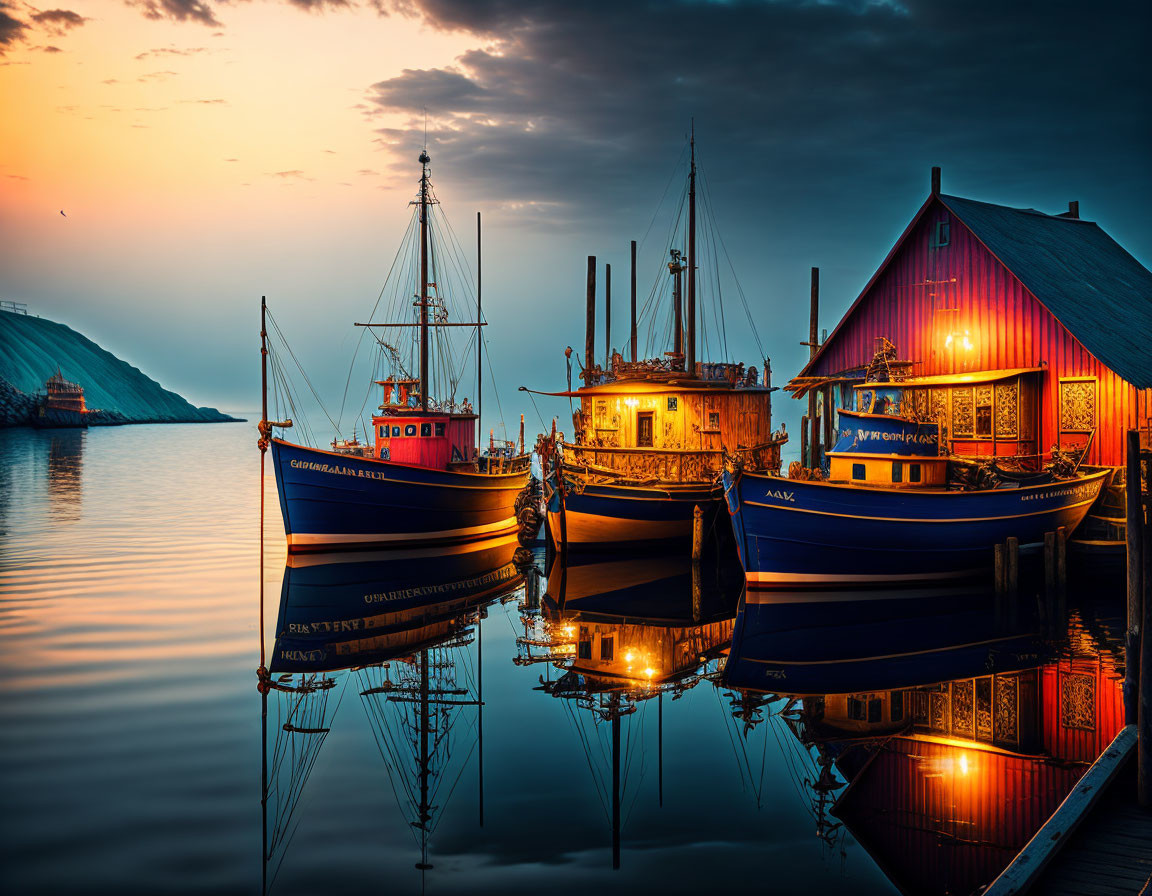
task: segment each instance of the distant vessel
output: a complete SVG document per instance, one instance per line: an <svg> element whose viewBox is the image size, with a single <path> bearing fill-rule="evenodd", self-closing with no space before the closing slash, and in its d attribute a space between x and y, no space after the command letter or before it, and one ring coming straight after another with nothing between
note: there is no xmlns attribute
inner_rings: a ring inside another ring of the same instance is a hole
<svg viewBox="0 0 1152 896"><path fill-rule="evenodd" d="M691 540L696 507L702 511L707 531L724 505L718 481L726 454L739 455L750 469L777 471L786 433L772 431L770 365L765 357L763 373L742 363L698 361L697 348L704 349L704 339L697 336L709 322L697 298L696 165L694 137L690 141L686 226L680 246L671 246L667 270L672 282L668 324L673 343L662 358L640 360L637 351L635 300L631 324L631 361L613 351L602 369L594 360L594 267L589 270L588 325L583 373L584 385L573 391L553 393L581 401L573 417L574 442L554 437L544 446L548 487L547 520L555 545L595 551L632 549L638 545L687 548ZM706 241L715 256L716 240Z"/></svg>
<svg viewBox="0 0 1152 896"><path fill-rule="evenodd" d="M430 211L438 202L432 195L428 171L429 155L422 151L419 198L415 201L419 244L415 294L398 295L397 321L362 325L387 331L391 328L418 328L418 376L409 374L395 345L410 330L398 329L386 340L373 332L393 372L374 381L383 389L383 400L372 420L375 438L370 448L357 440L332 442L332 450L317 449L270 437L274 423L267 420L267 386L261 428L261 449L270 445L289 549L293 552L353 548L467 543L515 532L518 526L513 504L529 478L529 457L522 451L491 446L486 457L476 451L477 416L466 400L458 405L451 394L460 378L440 330L436 330L439 368L430 374L430 330L446 327L476 327L478 335L481 322L452 322L444 301L445 255L430 248ZM434 383L441 389L441 401L434 401L431 394ZM409 320L412 305L418 309L416 322ZM266 327L261 329L267 358ZM437 223L436 232L443 233L444 223Z"/></svg>
<svg viewBox="0 0 1152 896"><path fill-rule="evenodd" d="M88 411L85 403L84 390L79 384L65 380L59 368L47 381L45 395L41 397L32 419L33 426L37 428L86 428Z"/></svg>
<svg viewBox="0 0 1152 896"><path fill-rule="evenodd" d="M839 439L829 455L828 480L785 479L729 462L722 478L748 588L823 588L838 584L852 585L913 584L968 575L991 566L994 546L1014 536L1021 545L1043 542L1045 534L1063 527L1069 535L1081 522L1096 499L1110 471L1079 474L1077 464L1060 455L1046 472L1026 475L1010 474L955 488L959 466L966 472L976 469L941 454L940 423L918 417L910 394L917 381L885 373L881 379L854 386L856 410L840 410ZM891 344L884 340L883 351L891 353Z"/></svg>

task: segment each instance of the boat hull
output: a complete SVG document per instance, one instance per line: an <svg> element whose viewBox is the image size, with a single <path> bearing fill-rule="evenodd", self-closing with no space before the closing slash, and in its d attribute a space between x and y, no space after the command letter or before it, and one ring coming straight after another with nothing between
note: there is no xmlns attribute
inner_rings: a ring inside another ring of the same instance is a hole
<svg viewBox="0 0 1152 896"><path fill-rule="evenodd" d="M528 472L486 474L436 470L375 459L348 456L273 439L271 450L281 508L290 552L441 545L467 543L512 533L518 528L513 505L518 494L528 482Z"/></svg>
<svg viewBox="0 0 1152 896"><path fill-rule="evenodd" d="M41 404L32 415L31 420L32 426L36 428L88 428L87 413L72 409L51 407L45 404Z"/></svg>
<svg viewBox="0 0 1152 896"><path fill-rule="evenodd" d="M550 493L547 505L548 527L555 547L602 553L634 550L642 546L672 550L691 548L694 509L699 505L703 511L705 530L714 524L722 504L718 490L710 485L639 487L604 484L583 484L567 479L563 499L556 487L556 479L553 473L549 478Z"/></svg>
<svg viewBox="0 0 1152 896"><path fill-rule="evenodd" d="M957 578L983 571L992 564L993 547L1014 536L1024 545L1043 541L1045 534L1063 526L1069 534L1078 526L1099 494L1107 472L1096 473L1074 480L1017 488L980 491L904 490L864 488L834 483L788 480L759 474L724 472L725 497L749 588L788 588L913 584Z"/></svg>

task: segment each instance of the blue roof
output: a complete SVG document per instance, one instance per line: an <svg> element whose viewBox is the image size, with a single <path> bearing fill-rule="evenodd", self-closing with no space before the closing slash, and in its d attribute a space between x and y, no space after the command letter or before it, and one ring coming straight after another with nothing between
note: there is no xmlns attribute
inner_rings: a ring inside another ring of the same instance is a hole
<svg viewBox="0 0 1152 896"><path fill-rule="evenodd" d="M1152 388L1152 273L1093 222L1046 214L1030 209L1016 209L942 194L939 199L1097 359L1137 388Z"/></svg>

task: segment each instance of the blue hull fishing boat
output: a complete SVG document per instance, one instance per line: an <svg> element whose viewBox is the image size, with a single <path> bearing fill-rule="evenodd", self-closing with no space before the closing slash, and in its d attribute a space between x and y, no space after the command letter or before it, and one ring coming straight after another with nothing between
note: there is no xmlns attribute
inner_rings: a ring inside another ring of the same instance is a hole
<svg viewBox="0 0 1152 896"><path fill-rule="evenodd" d="M487 454L478 454L476 427L479 417L466 398L458 405L453 397L462 373L453 350L443 327L475 328L480 346L480 304L477 284L477 321L453 322L443 296L451 281L443 256L429 247L432 231L450 233L444 222L431 223L432 208L438 204L432 193L426 152L421 153L420 193L414 204L419 225L410 227L409 235L418 235L415 270L401 274L391 290L394 322L358 324L369 329L379 346L380 373L374 381L383 391L383 401L372 418L372 436L367 442L333 440L331 451L272 438L272 427L293 425L269 421L267 410L267 326L261 326L265 364L264 409L261 425L261 452L270 447L289 550L293 552L382 547L409 547L466 543L513 533L518 527L514 503L529 479L529 457L509 443L497 447L491 438ZM398 346L407 344L420 369L417 377L410 374ZM430 331L437 330L438 366L430 371ZM477 347L477 387L479 391L482 352ZM434 385L442 397L438 402L430 396Z"/></svg>
<svg viewBox="0 0 1152 896"><path fill-rule="evenodd" d="M742 468L738 461L727 464L723 477L725 495L749 588L826 588L835 584L884 585L950 579L975 573L991 565L994 546L1013 536L1023 545L1037 543L1061 527L1070 534L1087 514L1109 475L1107 471L1080 475L1074 463L1054 464L1050 469L998 480L988 471L976 487L959 487L957 473L973 469L940 454L939 423L905 416L899 381L856 386L859 411L841 410L839 440L829 455L828 480L787 479Z"/></svg>

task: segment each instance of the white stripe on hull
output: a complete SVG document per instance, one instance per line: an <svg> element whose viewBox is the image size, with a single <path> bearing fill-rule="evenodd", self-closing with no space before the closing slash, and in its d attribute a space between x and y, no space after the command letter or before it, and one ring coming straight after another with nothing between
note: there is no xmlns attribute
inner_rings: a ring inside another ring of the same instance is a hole
<svg viewBox="0 0 1152 896"><path fill-rule="evenodd" d="M860 574L836 574L822 573L812 574L796 573L750 572L746 573L746 582L749 589L778 589L792 587L808 587L832 585L871 585L898 584L948 580L964 578L976 574L979 570L963 570L933 573L893 574L864 575Z"/></svg>
<svg viewBox="0 0 1152 896"><path fill-rule="evenodd" d="M358 533L352 534L288 533L287 538L289 549L315 550L330 547L347 547L355 545L426 545L438 543L448 543L482 537L493 537L516 530L518 526L515 516L505 520L480 526L412 533Z"/></svg>
<svg viewBox="0 0 1152 896"><path fill-rule="evenodd" d="M305 568L350 562L363 563L409 560L434 559L509 548L519 542L516 534L506 534L458 544L386 549L381 551L319 551L302 554L289 554L286 565L292 568Z"/></svg>
<svg viewBox="0 0 1152 896"><path fill-rule="evenodd" d="M628 519L576 512L569 509L565 514L566 539L569 544L595 544L640 542L685 539L691 539L691 521L649 521ZM559 513L552 512L548 514L550 531L555 544L558 548L561 543L561 522Z"/></svg>

